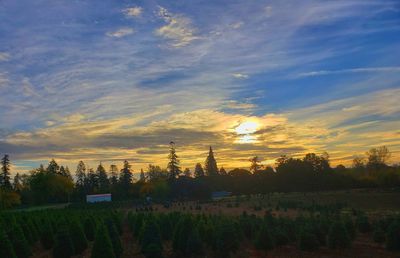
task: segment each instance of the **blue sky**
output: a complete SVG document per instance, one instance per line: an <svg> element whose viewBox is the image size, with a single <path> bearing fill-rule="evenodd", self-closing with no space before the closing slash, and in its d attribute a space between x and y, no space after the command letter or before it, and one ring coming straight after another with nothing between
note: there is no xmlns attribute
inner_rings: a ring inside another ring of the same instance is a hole
<svg viewBox="0 0 400 258"><path fill-rule="evenodd" d="M165 167L167 145L172 139L176 142L183 166L192 168L196 162L203 162L208 145L214 145L219 162L226 167L247 166L249 156L259 155L268 165L281 154L301 155L307 152L329 152L333 163L349 164L354 155L361 155L371 147L386 145L393 153L392 162L398 162L400 147L400 25L400 3L396 1L111 1L20 1L2 0L0 4L0 154L9 153L17 170L25 171L52 158L73 167L81 158L93 166L100 161L111 163L129 159L137 170L152 162ZM251 127L245 135L235 129L244 124Z"/></svg>

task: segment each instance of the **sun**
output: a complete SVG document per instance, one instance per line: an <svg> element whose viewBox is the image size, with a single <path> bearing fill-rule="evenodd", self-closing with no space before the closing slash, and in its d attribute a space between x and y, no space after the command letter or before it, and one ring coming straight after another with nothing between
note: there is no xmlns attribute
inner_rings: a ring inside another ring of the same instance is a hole
<svg viewBox="0 0 400 258"><path fill-rule="evenodd" d="M243 122L238 126L235 128L235 132L240 135L245 135L255 133L259 128L259 123L253 120L249 120L244 122Z"/></svg>

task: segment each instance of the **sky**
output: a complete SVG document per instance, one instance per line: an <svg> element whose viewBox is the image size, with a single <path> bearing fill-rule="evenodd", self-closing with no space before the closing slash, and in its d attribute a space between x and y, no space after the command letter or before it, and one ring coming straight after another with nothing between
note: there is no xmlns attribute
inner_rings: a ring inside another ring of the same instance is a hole
<svg viewBox="0 0 400 258"><path fill-rule="evenodd" d="M100 163L122 165L123 160L129 160L136 171L153 163L166 168L169 142L174 141L183 168L193 168L197 162L204 163L209 146L213 147L218 164L226 168L249 167L249 157L259 156L263 163L273 165L276 158L284 154L298 158L308 152L329 153L332 165L342 164L350 165L353 158L364 154L370 148L386 145L392 153L391 163L400 163L400 2L396 0L361 0L329 1L293 0L277 1L259 0L171 1L57 0L0 0L0 155L9 154L13 164L13 172L24 172L54 159L74 171L79 160L83 160L93 167Z"/></svg>

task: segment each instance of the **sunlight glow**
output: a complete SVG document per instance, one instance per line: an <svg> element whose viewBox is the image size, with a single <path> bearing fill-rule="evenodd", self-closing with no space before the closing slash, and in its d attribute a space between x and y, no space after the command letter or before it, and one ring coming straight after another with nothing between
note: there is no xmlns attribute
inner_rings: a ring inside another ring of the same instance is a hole
<svg viewBox="0 0 400 258"><path fill-rule="evenodd" d="M255 121L251 120L241 123L240 125L235 128L235 132L240 135L243 135L255 133L258 129L260 124Z"/></svg>

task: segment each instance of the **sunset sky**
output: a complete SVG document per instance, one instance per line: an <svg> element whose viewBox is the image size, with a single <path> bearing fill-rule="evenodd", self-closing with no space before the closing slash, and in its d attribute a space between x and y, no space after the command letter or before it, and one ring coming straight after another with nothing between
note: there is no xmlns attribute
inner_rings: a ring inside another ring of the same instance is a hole
<svg viewBox="0 0 400 258"><path fill-rule="evenodd" d="M275 159L282 154L298 156L308 152L329 152L333 166L342 163L349 166L354 155L363 155L369 148L386 145L392 153L391 163L400 163L400 4L399 0L289 1L182 1L126 1L104 0L98 1L0 0L0 155L9 154L13 164L13 172L22 172L47 163L51 158L75 171L77 161L82 160L94 167L101 161L107 166L112 163L120 165L123 159L129 160L136 171L152 163L166 168L169 142L175 141L182 168L193 168L196 162L204 163L209 145L213 146L218 163L226 168L249 167L248 157L257 155L267 164L273 164Z"/></svg>

